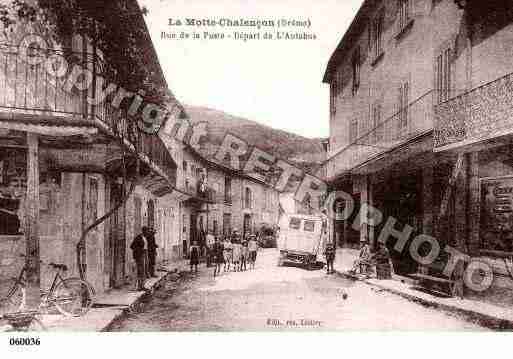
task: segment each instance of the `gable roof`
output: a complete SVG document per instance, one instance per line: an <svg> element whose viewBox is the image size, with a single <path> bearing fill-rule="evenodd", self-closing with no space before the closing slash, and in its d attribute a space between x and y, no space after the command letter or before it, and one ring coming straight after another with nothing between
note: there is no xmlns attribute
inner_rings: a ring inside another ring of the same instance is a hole
<svg viewBox="0 0 513 359"><path fill-rule="evenodd" d="M332 54L328 63L323 79L323 83L330 83L334 72L342 60L350 50L352 46L359 36L365 29L369 20L369 15L374 8L381 0L364 0L361 6L348 29Z"/></svg>

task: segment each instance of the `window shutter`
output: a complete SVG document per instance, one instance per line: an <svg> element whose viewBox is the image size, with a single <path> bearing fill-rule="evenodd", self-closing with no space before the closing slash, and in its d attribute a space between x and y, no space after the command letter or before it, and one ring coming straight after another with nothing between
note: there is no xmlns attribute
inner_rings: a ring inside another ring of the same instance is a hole
<svg viewBox="0 0 513 359"><path fill-rule="evenodd" d="M407 129L408 127L409 115L408 117L409 111L409 83L410 82L406 81L403 86L403 102L404 100L403 109L403 128Z"/></svg>

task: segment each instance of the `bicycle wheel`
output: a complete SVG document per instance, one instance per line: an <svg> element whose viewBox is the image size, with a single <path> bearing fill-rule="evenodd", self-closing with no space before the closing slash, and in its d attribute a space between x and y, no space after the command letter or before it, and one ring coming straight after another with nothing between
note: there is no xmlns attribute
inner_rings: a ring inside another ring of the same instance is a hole
<svg viewBox="0 0 513 359"><path fill-rule="evenodd" d="M49 294L49 303L53 303L58 310L58 311L67 316L74 316L76 317L85 315L93 305L93 293L92 286L87 282L79 278L67 278L59 283L53 292Z"/></svg>
<svg viewBox="0 0 513 359"><path fill-rule="evenodd" d="M14 313L22 311L25 305L26 301L26 294L25 287L15 279L10 279L0 282L0 287L6 289L5 293L3 290L0 296L0 315L10 313Z"/></svg>
<svg viewBox="0 0 513 359"><path fill-rule="evenodd" d="M37 314L31 318L30 323L26 324L26 323L21 326L20 325L14 326L13 327L14 323L10 323L6 326L3 327L4 331L9 332L39 332L46 331L47 329L40 318L39 318Z"/></svg>

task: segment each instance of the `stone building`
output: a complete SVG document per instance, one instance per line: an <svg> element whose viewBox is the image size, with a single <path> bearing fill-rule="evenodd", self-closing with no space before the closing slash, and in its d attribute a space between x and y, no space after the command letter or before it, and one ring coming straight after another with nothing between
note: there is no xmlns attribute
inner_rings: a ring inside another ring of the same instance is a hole
<svg viewBox="0 0 513 359"><path fill-rule="evenodd" d="M0 146L0 276L4 279L18 273L25 261L18 254L25 253L33 259L40 258L45 263L65 263L69 268L68 275L77 276L81 269L98 293L130 283L135 269L129 245L143 225L154 226L160 234L165 233L176 215L176 204L170 196L176 181L176 163L158 136L138 131L134 122L128 119L127 106L113 107L109 103L91 104L86 98L95 98L98 88L90 86L83 91L73 87L70 92L64 90L65 78L52 77L44 63L29 65L31 55L20 51L20 42L27 33L38 34L41 27L21 22L8 37L2 39L1 57ZM85 36L71 35L50 46L64 59L92 73L91 82L96 84L106 67L115 68L124 64L106 63L102 52ZM147 64L155 74L154 85L168 88L136 0L125 4L133 14L133 27L137 44L146 51ZM47 287L53 275L52 268L32 260L27 276L30 288ZM111 216L88 232L83 243L79 241L87 228L97 220L117 207ZM164 258L168 256L165 236L160 235L160 257Z"/></svg>
<svg viewBox="0 0 513 359"><path fill-rule="evenodd" d="M484 256L494 264L494 271L504 273L496 259L509 255L509 201L502 192L508 193L508 159L508 143L511 91L510 77L511 71L512 6L510 1L436 0L400 0L396 1L365 1L330 59L324 79L330 86L330 132L328 158L325 168L331 191L342 190L352 195L357 204L367 203L381 210L385 221L389 216L397 219L397 230L404 230L405 223L413 228L407 246L418 233L434 236L443 245L449 245L474 258ZM362 221L357 231L351 225L356 215L348 220L333 222L333 233L339 241L348 245L357 245L360 240L368 238L373 246L384 224L371 226ZM394 251L395 239L390 237L389 246L396 273L409 276L423 269L408 253ZM441 256L427 271L438 276L448 257ZM499 274L494 281L507 282L508 292L512 284L510 279ZM501 296L490 289L484 297L493 300ZM491 208L500 209L498 216Z"/></svg>

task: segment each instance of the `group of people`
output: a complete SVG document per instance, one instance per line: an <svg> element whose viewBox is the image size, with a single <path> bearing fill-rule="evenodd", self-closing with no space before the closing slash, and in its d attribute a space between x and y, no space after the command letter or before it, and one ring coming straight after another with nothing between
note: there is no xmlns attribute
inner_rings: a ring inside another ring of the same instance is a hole
<svg viewBox="0 0 513 359"><path fill-rule="evenodd" d="M254 270L258 248L257 237L253 234L247 234L245 239L242 238L237 229L235 229L230 236L225 236L223 240L215 236L210 231L207 235L207 264L214 262L214 278L221 273L221 266L225 272L230 271L245 271L249 268ZM190 248L190 262L191 272L197 272L201 252L197 242L195 241Z"/></svg>
<svg viewBox="0 0 513 359"><path fill-rule="evenodd" d="M142 229L142 233L135 237L130 247L132 251L132 253L137 269L137 290L145 290L144 285L147 278L156 277L155 272L155 268L158 244L156 244L155 235L156 231L152 228L145 226Z"/></svg>
<svg viewBox="0 0 513 359"><path fill-rule="evenodd" d="M354 274L359 273L368 277L369 277L374 265L376 269L376 274L378 279L390 279L393 272L393 266L389 252L384 243L378 241L376 252L372 254L368 241L362 241L358 259L354 261L353 266L350 272Z"/></svg>

